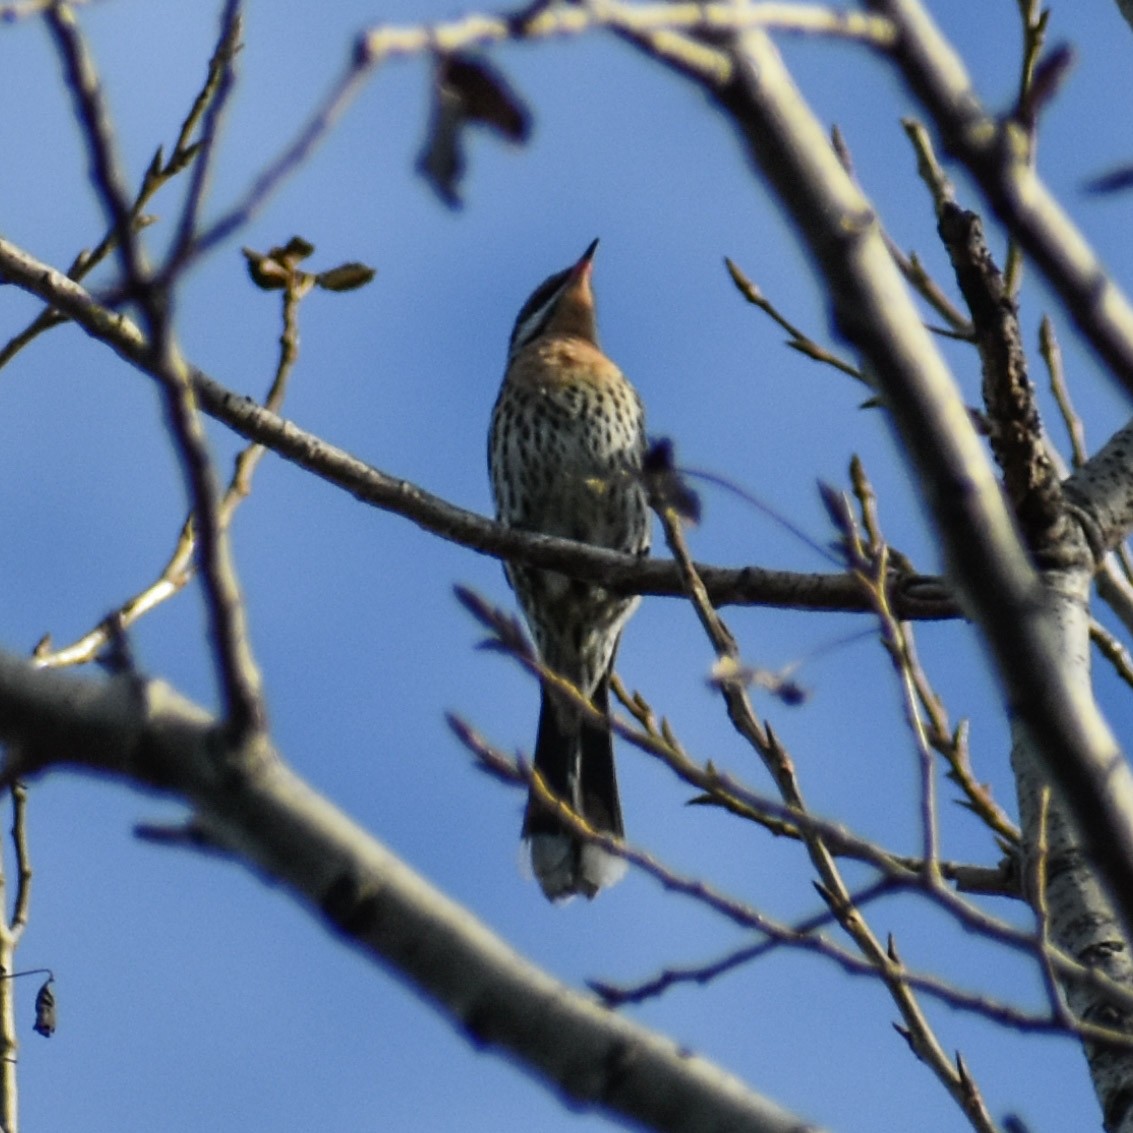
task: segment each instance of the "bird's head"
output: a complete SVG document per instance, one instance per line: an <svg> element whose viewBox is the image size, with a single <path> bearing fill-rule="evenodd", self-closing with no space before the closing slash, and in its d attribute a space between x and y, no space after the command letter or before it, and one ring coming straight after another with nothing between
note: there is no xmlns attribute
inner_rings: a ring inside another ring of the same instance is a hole
<svg viewBox="0 0 1133 1133"><path fill-rule="evenodd" d="M595 239L576 263L546 279L530 296L519 312L509 342L509 359L536 339L546 335L577 337L597 345L595 302L591 282L592 263L599 241Z"/></svg>

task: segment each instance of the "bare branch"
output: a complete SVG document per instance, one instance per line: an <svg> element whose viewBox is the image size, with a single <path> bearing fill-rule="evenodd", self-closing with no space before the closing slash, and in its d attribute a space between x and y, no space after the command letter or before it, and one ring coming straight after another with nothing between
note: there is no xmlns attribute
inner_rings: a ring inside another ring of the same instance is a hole
<svg viewBox="0 0 1133 1133"><path fill-rule="evenodd" d="M819 124L799 95L767 36L752 30L743 37L743 53L735 55L735 78L724 87L699 79L741 131L752 155L792 216L826 282L840 329L862 350L896 424L947 555L950 574L972 619L980 626L1011 704L1057 788L1077 817L1091 859L1122 909L1125 925L1133 924L1133 776L1115 739L1088 693L1065 673L1048 601L1021 545L997 483L945 365L904 290L879 233L872 209L849 181ZM936 67L940 59L925 59L923 19L910 31L909 0L872 0L874 6L903 16L898 52L904 63ZM955 67L945 75L950 84L957 79Z"/></svg>
<svg viewBox="0 0 1133 1133"><path fill-rule="evenodd" d="M506 1054L564 1092L574 1103L675 1133L694 1133L727 1127L761 1133L797 1133L801 1119L755 1093L717 1067L568 988L523 958L469 913L436 890L290 771L271 749L227 746L221 722L158 682L142 684L127 675L107 681L79 680L0 654L0 739L17 742L24 770L58 764L77 766L167 792L187 801L213 842L260 875L274 879L335 936L349 940L380 967L397 971L461 1033L483 1048Z"/></svg>
<svg viewBox="0 0 1133 1133"><path fill-rule="evenodd" d="M819 834L804 829L804 843L820 881L820 892L868 964L877 971L904 1020L904 1031L917 1057L929 1066L954 1099L961 1105L974 1128L990 1132L996 1128L973 1082L962 1083L909 985L902 979L892 947L884 949L854 902L831 851ZM759 723L744 689L731 683L720 686L730 718L739 733L758 751L789 808L804 815L808 811L791 759L770 728ZM719 658L738 659L735 639L710 604L686 549L678 518L669 508L658 512L666 535L666 540L679 564L693 605ZM935 846L925 860L926 879L935 878Z"/></svg>
<svg viewBox="0 0 1133 1133"><path fill-rule="evenodd" d="M1081 467L1088 458L1084 426L1073 405L1066 382L1061 350L1050 317L1044 315L1040 325L1040 352L1047 369L1051 392L1054 397L1067 432L1071 447L1072 466L1076 468Z"/></svg>
<svg viewBox="0 0 1133 1133"><path fill-rule="evenodd" d="M193 368L194 390L202 409L243 436L262 445L366 502L403 516L433 533L485 553L554 568L625 591L672 596L683 594L678 573L672 563L641 560L562 539L507 528L445 502L405 480L386 474L285 420ZM155 372L147 338L128 317L102 306L79 284L0 238L0 276L56 305L88 333L105 342L126 361L152 376ZM701 574L715 604L762 602L783 607L865 611L866 605L855 582L845 575L803 575L751 567L733 569L704 567ZM955 602L938 578L894 578L894 606L904 618L953 618L958 614Z"/></svg>
<svg viewBox="0 0 1133 1133"><path fill-rule="evenodd" d="M982 366L982 389L992 451L1003 474L1006 493L1031 550L1045 559L1055 554L1064 561L1069 555L1086 553L1063 504L1060 481L1047 450L1024 351L1016 306L985 242L980 217L948 200L940 204L938 228L971 315Z"/></svg>
<svg viewBox="0 0 1133 1133"><path fill-rule="evenodd" d="M30 904L32 872L30 862L30 852L27 834L27 790L21 782L15 782L10 789L13 810L11 832L15 855L16 890L9 920L9 930L17 942L27 924Z"/></svg>
<svg viewBox="0 0 1133 1133"><path fill-rule="evenodd" d="M1089 244L1031 166L1031 148L1025 132L1016 122L997 120L977 102L972 83L961 62L918 0L868 0L868 8L893 20L900 34L888 54L900 69L908 86L927 108L942 136L944 147L962 161L979 184L991 206L1065 302L1068 313L1107 364L1114 378L1128 391L1133 391L1133 307Z"/></svg>
<svg viewBox="0 0 1133 1133"><path fill-rule="evenodd" d="M140 249L134 239L134 227L127 190L111 119L98 75L80 32L74 14L67 4L52 4L44 14L63 64L65 79L73 100L76 119L80 125L87 147L91 178L100 202L109 220L128 285L131 289L141 283L145 271Z"/></svg>
<svg viewBox="0 0 1133 1133"><path fill-rule="evenodd" d="M182 249L176 260L169 265L168 272L182 270L188 263L207 253L226 240L258 214L281 184L302 166L328 134L351 103L368 77L373 64L361 52L357 53L294 140L275 161L258 176L243 198Z"/></svg>
<svg viewBox="0 0 1133 1133"><path fill-rule="evenodd" d="M150 279L145 255L137 238L111 123L98 77L72 12L63 4L51 8L46 16L59 50L89 156L94 185L115 232L128 294L139 302L149 326L148 365L164 391L167 420L181 462L197 531L197 555L226 717L235 737L243 739L263 731L267 720L260 679L247 636L243 604L219 513L218 490L207 439L198 412L192 372L182 359L173 338L167 284Z"/></svg>
<svg viewBox="0 0 1133 1133"><path fill-rule="evenodd" d="M760 27L793 33L845 37L883 48L892 43L893 28L887 20L826 6L797 3L751 3L740 9L729 3L628 4L612 0L593 0L584 7L540 6L538 10L522 14L513 20L478 13L445 23L402 27L378 26L363 35L363 49L373 62L432 51L450 52L500 43L512 38L539 39L578 35L593 30L610 29L641 35L669 32L714 33ZM690 47L696 47L694 39L686 40Z"/></svg>
<svg viewBox="0 0 1133 1133"><path fill-rule="evenodd" d="M234 59L239 48L243 22L241 8L242 0L226 0L220 23L221 29L217 48L211 61L205 89L190 113L189 120L198 112L202 120L201 136L191 174L189 187L171 246L166 270L167 276L186 255L195 237L223 112L235 82Z"/></svg>
<svg viewBox="0 0 1133 1133"><path fill-rule="evenodd" d="M908 283L947 324L947 329L938 329L937 333L966 340L971 338L972 330L970 321L936 282L915 252L906 255L893 238L883 228L882 237L896 266ZM902 123L914 146L918 159L918 170L933 192L934 200L938 200L941 188L946 182L939 170L922 128L912 119L904 119ZM841 131L836 128L832 132L832 143L839 160L848 176L855 177L850 151Z"/></svg>
<svg viewBox="0 0 1133 1133"><path fill-rule="evenodd" d="M780 313L757 285L751 281L731 259L725 257L725 264L734 284L747 301L761 310L786 331L789 337L788 345L805 355L832 367L864 384L870 385L858 368L847 362L817 343Z"/></svg>
<svg viewBox="0 0 1133 1133"><path fill-rule="evenodd" d="M221 37L210 60L202 87L182 123L168 159L163 158L163 149L159 147L146 171L130 209L134 228L139 231L153 220L143 211L154 195L193 163L199 152L200 144L192 138L218 91L221 77L230 64L231 55L239 48L238 42L227 37L227 33L238 29L222 27ZM49 306L37 316L23 331L16 334L0 351L0 367L6 364L21 350L42 333L66 321L66 316ZM68 278L79 281L105 260L117 246L117 232L113 225L100 242L92 249L80 251L67 271Z"/></svg>
<svg viewBox="0 0 1133 1133"><path fill-rule="evenodd" d="M35 650L35 659L40 665L57 668L88 663L123 632L152 610L182 590L194 576L194 562L197 548L196 525L191 514L182 526L173 553L155 580L101 620L96 626L70 645L57 647L46 638ZM275 374L263 405L269 412L278 413L283 402L289 376L298 356L298 309L301 298L310 291L307 273L293 273L288 276L282 292L282 310L283 330L280 337L280 353ZM226 531L237 508L250 492L253 474L267 449L253 442L237 454L231 479L218 507L218 523Z"/></svg>

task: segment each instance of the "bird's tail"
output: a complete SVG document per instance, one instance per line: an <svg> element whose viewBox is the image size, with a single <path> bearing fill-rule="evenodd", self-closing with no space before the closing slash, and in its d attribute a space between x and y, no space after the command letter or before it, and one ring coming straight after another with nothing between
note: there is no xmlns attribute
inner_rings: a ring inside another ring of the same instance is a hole
<svg viewBox="0 0 1133 1133"><path fill-rule="evenodd" d="M615 772L612 737L608 727L584 721L578 713L543 689L534 765L552 791L569 804L593 829L623 837L624 830ZM553 901L582 893L589 898L619 880L627 869L625 861L569 833L554 814L530 794L521 835L530 840L533 870L545 895ZM608 711L609 675L602 677L593 699L594 707L604 714Z"/></svg>

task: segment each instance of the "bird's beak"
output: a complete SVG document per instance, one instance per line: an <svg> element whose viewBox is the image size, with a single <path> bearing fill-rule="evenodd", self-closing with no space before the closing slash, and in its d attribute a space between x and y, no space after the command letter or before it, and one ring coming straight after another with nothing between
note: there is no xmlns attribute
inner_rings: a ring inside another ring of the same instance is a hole
<svg viewBox="0 0 1133 1133"><path fill-rule="evenodd" d="M597 237L588 247L580 259L575 266L575 271L577 272L589 266L597 250L600 241Z"/></svg>

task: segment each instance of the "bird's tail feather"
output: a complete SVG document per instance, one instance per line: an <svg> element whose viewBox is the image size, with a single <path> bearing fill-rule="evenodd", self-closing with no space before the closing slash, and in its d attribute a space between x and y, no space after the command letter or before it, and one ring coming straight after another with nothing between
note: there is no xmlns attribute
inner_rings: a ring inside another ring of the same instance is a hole
<svg viewBox="0 0 1133 1133"><path fill-rule="evenodd" d="M612 737L608 727L586 721L543 689L534 763L549 788L573 807L595 829L622 837L624 830L615 770ZM599 890L616 882L625 873L625 862L594 845L585 843L567 831L558 818L532 795L528 799L522 830L523 837L530 839L533 869L547 898L554 900L580 893L592 898ZM601 680L594 696L594 706L605 714L608 707L609 684L607 675Z"/></svg>

